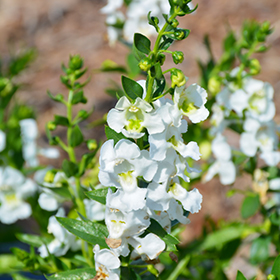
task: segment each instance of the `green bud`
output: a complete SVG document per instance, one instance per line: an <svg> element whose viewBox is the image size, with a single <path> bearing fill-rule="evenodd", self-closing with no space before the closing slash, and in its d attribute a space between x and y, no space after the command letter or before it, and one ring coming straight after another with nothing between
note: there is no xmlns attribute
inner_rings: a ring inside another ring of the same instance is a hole
<svg viewBox="0 0 280 280"><path fill-rule="evenodd" d="M171 86L172 88L179 87L183 86L186 82L185 76L182 71L178 69L175 69L171 71L171 83L172 81Z"/></svg>
<svg viewBox="0 0 280 280"><path fill-rule="evenodd" d="M261 31L265 33L266 34L270 34L271 32L270 26L270 22L268 21L266 21L262 23L261 27Z"/></svg>
<svg viewBox="0 0 280 280"><path fill-rule="evenodd" d="M53 170L48 170L46 174L45 173L44 182L49 183L53 183L56 172Z"/></svg>
<svg viewBox="0 0 280 280"><path fill-rule="evenodd" d="M177 64L182 63L184 59L184 55L183 52L179 51L176 51L172 53L172 57L175 64Z"/></svg>
<svg viewBox="0 0 280 280"><path fill-rule="evenodd" d="M152 17L154 23L157 25L159 24L159 19L156 17Z"/></svg>
<svg viewBox="0 0 280 280"><path fill-rule="evenodd" d="M57 126L55 122L51 121L50 120L47 124L47 128L51 131L55 130Z"/></svg>
<svg viewBox="0 0 280 280"><path fill-rule="evenodd" d="M147 266L147 270L151 273L157 277L158 277L159 273L158 271L154 266L150 264L150 265Z"/></svg>
<svg viewBox="0 0 280 280"><path fill-rule="evenodd" d="M83 59L78 55L73 55L75 56L70 56L69 63L68 65L71 70L78 70L82 68L83 66Z"/></svg>
<svg viewBox="0 0 280 280"><path fill-rule="evenodd" d="M166 57L164 54L160 53L157 57L157 61L161 64L159 65L163 65L165 61Z"/></svg>
<svg viewBox="0 0 280 280"><path fill-rule="evenodd" d="M87 111L82 109L82 111L81 109L78 113L78 117L82 119L86 119L89 115Z"/></svg>
<svg viewBox="0 0 280 280"><path fill-rule="evenodd" d="M211 77L208 82L208 90L213 94L218 94L216 93L220 92L221 88L221 83L219 79L216 78L218 77Z"/></svg>
<svg viewBox="0 0 280 280"><path fill-rule="evenodd" d="M178 20L177 19L173 19L170 24L173 28L176 28L179 24Z"/></svg>
<svg viewBox="0 0 280 280"><path fill-rule="evenodd" d="M97 142L95 139L92 139L87 141L87 146L89 150L94 150L98 147Z"/></svg>
<svg viewBox="0 0 280 280"><path fill-rule="evenodd" d="M147 72L151 67L152 66L152 62L151 59L146 57L147 58L142 59L139 63L139 65L138 63L140 69L143 71Z"/></svg>
<svg viewBox="0 0 280 280"><path fill-rule="evenodd" d="M267 276L267 280L276 280L277 279L275 275L274 274L270 274Z"/></svg>
<svg viewBox="0 0 280 280"><path fill-rule="evenodd" d="M0 81L0 94L2 97L6 96L10 94L13 88L13 86L10 80L6 78L1 78Z"/></svg>
<svg viewBox="0 0 280 280"><path fill-rule="evenodd" d="M257 59L254 59L250 60L249 64L250 72L249 70L250 74L255 75L259 74L261 69L261 67L259 61Z"/></svg>
<svg viewBox="0 0 280 280"><path fill-rule="evenodd" d="M179 30L175 31L174 35L176 40L183 40L185 37L185 31L183 30Z"/></svg>

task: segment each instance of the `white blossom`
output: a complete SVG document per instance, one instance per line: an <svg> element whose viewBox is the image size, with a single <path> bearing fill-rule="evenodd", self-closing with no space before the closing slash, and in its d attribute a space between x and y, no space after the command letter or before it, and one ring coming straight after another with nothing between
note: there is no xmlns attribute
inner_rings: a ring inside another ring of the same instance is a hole
<svg viewBox="0 0 280 280"><path fill-rule="evenodd" d="M34 194L37 189L36 185L31 179L25 178L23 174L19 171L9 166L6 167L0 167L0 222L7 224L11 224L15 222L19 219L26 219L31 215L32 211L31 206L24 200Z"/></svg>

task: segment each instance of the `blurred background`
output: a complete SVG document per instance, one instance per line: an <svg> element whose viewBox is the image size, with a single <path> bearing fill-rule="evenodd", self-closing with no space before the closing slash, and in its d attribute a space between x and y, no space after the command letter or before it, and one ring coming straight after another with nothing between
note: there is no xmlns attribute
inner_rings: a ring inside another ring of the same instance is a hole
<svg viewBox="0 0 280 280"><path fill-rule="evenodd" d="M65 89L60 82L61 68L61 62L67 63L70 54L79 54L83 57L91 75L91 81L85 89L85 94L88 99L87 108L96 108L88 123L100 118L117 102L103 90L110 85L110 79L120 84L121 74L107 74L96 71L105 59L110 59L124 66L126 57L129 52L128 48L121 43L117 43L113 48L108 45L107 33L105 23L105 15L100 14L100 9L108 2L104 0L0 0L0 53L1 59L4 64L11 56L31 47L35 48L37 56L34 62L16 79L21 85L17 97L29 105L36 108L37 118L40 133L39 144L47 148L48 142L44 134L45 123L52 119L53 114L62 113L62 105L54 102L46 95L47 89L54 93L66 93ZM190 29L191 33L187 40L175 44L171 50L182 50L185 55L185 61L179 66L190 79L188 83L199 82L199 71L196 60L206 61L208 57L206 49L202 42L205 34L209 35L214 57L218 59L222 51L222 41L228 30L239 31L245 19L254 19L261 22L266 20L270 21L275 32L267 38L271 49L258 57L262 67L262 72L256 77L272 84L275 90L275 102L278 107L278 113L275 120L280 124L280 0L237 0L233 1L217 0L196 0L192 2L199 5L197 11L193 14L180 19L180 27ZM242 197L237 195L226 199L226 194L230 187L222 186L216 178L209 183L196 186L204 196L202 208L199 214L191 216L191 222L184 233L184 239L186 243L200 234L204 217L209 215L216 221L222 218L227 219L237 219L240 215L239 207ZM99 139L105 139L103 126L87 130L88 137ZM242 257L246 252L246 247L239 255L232 270L233 276L239 266L245 265L242 261ZM241 188L249 185L249 178L242 178L235 181L235 186ZM229 135L228 140L233 144L238 142L234 135Z"/></svg>

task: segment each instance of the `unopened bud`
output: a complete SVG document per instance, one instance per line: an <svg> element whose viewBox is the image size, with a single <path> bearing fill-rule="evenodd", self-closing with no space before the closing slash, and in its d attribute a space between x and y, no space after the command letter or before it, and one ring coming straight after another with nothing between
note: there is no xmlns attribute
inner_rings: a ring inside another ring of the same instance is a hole
<svg viewBox="0 0 280 280"><path fill-rule="evenodd" d="M78 117L82 119L86 119L89 115L87 111L82 109L82 111L81 109L78 113Z"/></svg>
<svg viewBox="0 0 280 280"><path fill-rule="evenodd" d="M179 87L183 86L186 82L185 76L181 70L175 69L171 71L171 83L172 81L171 86L172 88Z"/></svg>
<svg viewBox="0 0 280 280"><path fill-rule="evenodd" d="M179 25L179 23L177 19L173 19L170 24L171 24L172 27L175 28Z"/></svg>
<svg viewBox="0 0 280 280"><path fill-rule="evenodd" d="M208 82L208 89L211 93L215 95L216 94L219 92L220 92L221 88L221 83L219 79L216 78L218 77L211 77Z"/></svg>
<svg viewBox="0 0 280 280"><path fill-rule="evenodd" d="M250 60L249 66L250 70L250 72L249 70L250 74L255 75L259 74L261 69L261 67L259 61L257 59L254 59Z"/></svg>
<svg viewBox="0 0 280 280"><path fill-rule="evenodd" d="M75 56L70 56L69 63L68 65L71 70L78 70L82 68L83 66L83 59L78 55L73 55Z"/></svg>
<svg viewBox="0 0 280 280"><path fill-rule="evenodd" d="M177 64L182 63L184 59L184 55L183 52L179 51L176 51L172 53L172 57L175 64Z"/></svg>
<svg viewBox="0 0 280 280"><path fill-rule="evenodd" d="M158 277L159 273L158 271L153 265L149 264L147 267L147 270L151 273L157 277Z"/></svg>
<svg viewBox="0 0 280 280"><path fill-rule="evenodd" d="M178 40L183 40L185 37L185 31L183 30L178 30L176 31L175 31L174 35L177 41Z"/></svg>
<svg viewBox="0 0 280 280"><path fill-rule="evenodd" d="M49 183L53 183L55 175L55 172L53 170L49 170L45 175L44 180L44 182Z"/></svg>
<svg viewBox="0 0 280 280"><path fill-rule="evenodd" d="M275 275L274 274L270 274L267 276L267 280L276 280L277 279Z"/></svg>
<svg viewBox="0 0 280 280"><path fill-rule="evenodd" d="M55 130L57 126L55 122L51 121L50 120L47 124L47 128L51 131Z"/></svg>
<svg viewBox="0 0 280 280"><path fill-rule="evenodd" d="M97 147L98 146L96 140L92 139L88 141L87 142L87 146L89 150L95 150Z"/></svg>
<svg viewBox="0 0 280 280"><path fill-rule="evenodd" d="M146 72L151 68L152 64L151 59L147 58L145 58L141 60L138 65L139 65L139 67L141 70Z"/></svg>
<svg viewBox="0 0 280 280"><path fill-rule="evenodd" d="M13 88L13 86L9 79L5 78L1 78L0 81L0 93L2 97L6 96L10 94Z"/></svg>

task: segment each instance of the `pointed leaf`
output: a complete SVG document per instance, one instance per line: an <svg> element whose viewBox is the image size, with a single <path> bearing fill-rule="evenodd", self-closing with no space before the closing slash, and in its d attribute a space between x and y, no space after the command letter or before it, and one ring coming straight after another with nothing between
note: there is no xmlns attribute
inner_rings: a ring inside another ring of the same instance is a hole
<svg viewBox="0 0 280 280"><path fill-rule="evenodd" d="M92 191L86 192L85 193L89 198L94 200L100 203L105 205L106 203L106 198L108 191L109 188L107 187L108 188L97 189Z"/></svg>
<svg viewBox="0 0 280 280"><path fill-rule="evenodd" d="M278 256L274 262L271 273L275 275L279 280L280 278L280 255L278 255Z"/></svg>
<svg viewBox="0 0 280 280"><path fill-rule="evenodd" d="M106 245L105 239L108 235L108 231L106 226L101 224L88 221L87 222L73 219L67 218L56 217L59 223L64 227L70 232L76 236L92 244L98 244L102 247L108 248L107 243Z"/></svg>
<svg viewBox="0 0 280 280"><path fill-rule="evenodd" d="M76 147L80 145L84 140L83 135L78 125L76 125L72 130L71 132L70 139L69 143L71 147Z"/></svg>
<svg viewBox="0 0 280 280"><path fill-rule="evenodd" d="M129 139L122 134L123 133L118 133L109 127L107 126L105 126L105 133L108 140L113 139L114 141L114 146L119 140L124 139Z"/></svg>
<svg viewBox="0 0 280 280"><path fill-rule="evenodd" d="M128 78L124 76L122 76L122 85L126 95L130 100L134 100L138 97L142 98L143 94L143 88L135 81Z"/></svg>
<svg viewBox="0 0 280 280"><path fill-rule="evenodd" d="M253 195L255 196L247 196L244 200L242 205L241 212L242 218L246 219L254 215L255 215L258 210L260 206L259 196L257 195Z"/></svg>
<svg viewBox="0 0 280 280"><path fill-rule="evenodd" d="M137 49L138 50L143 53L148 55L149 54L151 50L150 49L151 43L149 39L143 35L139 33L136 33L134 36L134 44Z"/></svg>
<svg viewBox="0 0 280 280"><path fill-rule="evenodd" d="M78 269L67 271L60 272L49 276L45 276L47 280L89 280L94 278L96 274L96 272L94 268L81 268L83 269Z"/></svg>
<svg viewBox="0 0 280 280"><path fill-rule="evenodd" d="M236 277L236 280L247 280L244 276L239 270Z"/></svg>

